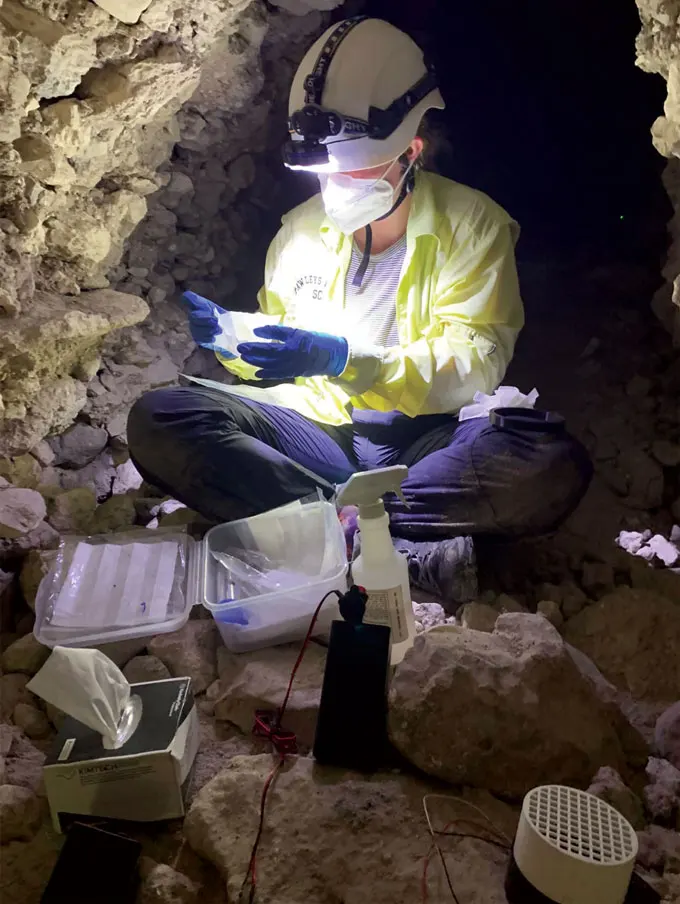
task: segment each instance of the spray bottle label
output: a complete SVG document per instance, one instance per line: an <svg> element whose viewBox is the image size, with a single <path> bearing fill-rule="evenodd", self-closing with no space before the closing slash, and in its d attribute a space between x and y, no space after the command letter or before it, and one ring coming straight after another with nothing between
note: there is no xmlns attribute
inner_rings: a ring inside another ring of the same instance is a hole
<svg viewBox="0 0 680 904"><path fill-rule="evenodd" d="M408 630L404 616L404 598L401 585L394 588L381 590L367 590L368 598L364 619L364 623L386 625L391 628L391 643L394 644L402 642L408 639Z"/></svg>

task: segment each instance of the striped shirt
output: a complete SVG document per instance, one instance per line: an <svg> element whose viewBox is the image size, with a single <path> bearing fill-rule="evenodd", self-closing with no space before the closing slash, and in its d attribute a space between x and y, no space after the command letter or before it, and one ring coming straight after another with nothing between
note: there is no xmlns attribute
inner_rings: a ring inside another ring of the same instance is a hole
<svg viewBox="0 0 680 904"><path fill-rule="evenodd" d="M407 241L405 235L392 246L379 254L372 254L360 288L353 285L353 279L360 265L363 255L354 242L345 285L345 307L344 312L345 334L351 343L376 345L387 347L398 345L399 341L396 319L396 295L406 251Z"/></svg>

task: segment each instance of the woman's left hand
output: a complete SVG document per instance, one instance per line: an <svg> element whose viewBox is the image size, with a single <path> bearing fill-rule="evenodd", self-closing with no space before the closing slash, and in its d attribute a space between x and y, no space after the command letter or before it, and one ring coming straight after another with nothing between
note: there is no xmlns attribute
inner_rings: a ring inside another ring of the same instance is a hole
<svg viewBox="0 0 680 904"><path fill-rule="evenodd" d="M256 336L270 341L261 343L255 342L242 343L238 347L238 351L243 361L257 368L256 376L263 380L284 380L299 377L324 376L339 377L346 368L349 355L349 346L345 338L323 333L303 330L285 326L270 325L260 327L254 330Z"/></svg>

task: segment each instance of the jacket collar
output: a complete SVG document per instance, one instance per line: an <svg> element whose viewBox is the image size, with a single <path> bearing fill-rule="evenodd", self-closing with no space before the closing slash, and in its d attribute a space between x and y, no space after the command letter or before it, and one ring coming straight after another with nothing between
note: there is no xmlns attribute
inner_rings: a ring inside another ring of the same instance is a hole
<svg viewBox="0 0 680 904"><path fill-rule="evenodd" d="M407 224L407 241L409 245L413 244L420 236L429 235L439 241L436 229L436 223L433 180L429 173L420 171L417 176L412 197L412 204ZM336 254L340 254L346 241L351 244L351 237L344 235L328 217L324 217L319 230L321 239L327 249Z"/></svg>

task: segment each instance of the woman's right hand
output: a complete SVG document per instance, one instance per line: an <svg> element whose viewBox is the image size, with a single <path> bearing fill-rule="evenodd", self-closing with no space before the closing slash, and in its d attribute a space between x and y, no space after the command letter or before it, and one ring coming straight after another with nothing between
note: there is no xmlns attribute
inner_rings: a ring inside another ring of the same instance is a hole
<svg viewBox="0 0 680 904"><path fill-rule="evenodd" d="M182 294L182 306L187 310L190 333L195 342L202 347L215 348L216 339L222 334L222 328L219 321L219 316L228 312L213 302L191 291Z"/></svg>

